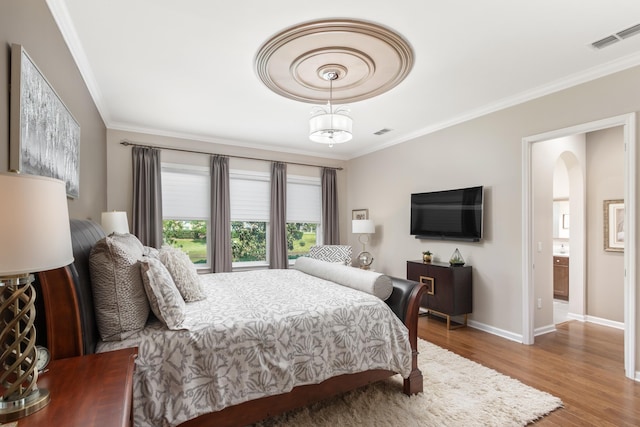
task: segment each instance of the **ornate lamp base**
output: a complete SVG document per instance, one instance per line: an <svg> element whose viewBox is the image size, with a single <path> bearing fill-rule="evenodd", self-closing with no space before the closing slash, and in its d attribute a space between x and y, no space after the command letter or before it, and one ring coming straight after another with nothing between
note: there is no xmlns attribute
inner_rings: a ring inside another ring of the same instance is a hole
<svg viewBox="0 0 640 427"><path fill-rule="evenodd" d="M13 400L8 400L0 401L0 422L6 422L13 421L31 414L45 407L50 401L50 395L47 389L38 389L33 391L26 397Z"/></svg>
<svg viewBox="0 0 640 427"><path fill-rule="evenodd" d="M360 268L365 270L369 270L370 266L373 261L373 257L372 256L369 252L363 251L358 254L357 258Z"/></svg>
<svg viewBox="0 0 640 427"><path fill-rule="evenodd" d="M49 392L37 388L38 371L36 367L37 352L35 347L36 339L36 332L34 324L36 313L35 304L35 291L32 285L34 275L27 274L11 277L0 277L0 392L0 422L13 421L40 410L50 402Z"/></svg>

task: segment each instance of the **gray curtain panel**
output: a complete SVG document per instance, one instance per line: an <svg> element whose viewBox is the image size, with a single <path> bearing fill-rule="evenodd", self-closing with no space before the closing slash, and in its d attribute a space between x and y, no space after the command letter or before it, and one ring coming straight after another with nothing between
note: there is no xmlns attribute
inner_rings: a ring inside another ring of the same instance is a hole
<svg viewBox="0 0 640 427"><path fill-rule="evenodd" d="M273 162L271 170L271 192L269 240L270 268L275 269L284 269L288 268L286 221L286 164L279 162Z"/></svg>
<svg viewBox="0 0 640 427"><path fill-rule="evenodd" d="M215 155L210 158L211 168L211 216L210 220L211 230L212 265L211 272L232 272L231 226L230 213L229 164L229 157Z"/></svg>
<svg viewBox="0 0 640 427"><path fill-rule="evenodd" d="M338 200L337 191L337 170L330 168L323 168L321 175L322 197L322 214L323 236L323 245L336 245L340 243L339 230Z"/></svg>
<svg viewBox="0 0 640 427"><path fill-rule="evenodd" d="M160 248L163 242L162 231L162 213L161 168L160 150L146 147L132 147L133 171L133 208L132 231L145 246Z"/></svg>

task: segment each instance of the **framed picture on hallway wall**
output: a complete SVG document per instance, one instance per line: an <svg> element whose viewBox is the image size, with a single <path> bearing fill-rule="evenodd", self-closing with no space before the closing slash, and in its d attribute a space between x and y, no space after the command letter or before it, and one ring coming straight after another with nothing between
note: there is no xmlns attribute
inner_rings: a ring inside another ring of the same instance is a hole
<svg viewBox="0 0 640 427"><path fill-rule="evenodd" d="M65 182L67 197L79 198L80 126L52 87L21 45L13 43L11 51L11 84L10 107L10 169L21 173L51 177Z"/></svg>
<svg viewBox="0 0 640 427"><path fill-rule="evenodd" d="M624 232L624 217L625 211L624 204L624 200L604 200L604 247L605 251L623 252L625 239Z"/></svg>

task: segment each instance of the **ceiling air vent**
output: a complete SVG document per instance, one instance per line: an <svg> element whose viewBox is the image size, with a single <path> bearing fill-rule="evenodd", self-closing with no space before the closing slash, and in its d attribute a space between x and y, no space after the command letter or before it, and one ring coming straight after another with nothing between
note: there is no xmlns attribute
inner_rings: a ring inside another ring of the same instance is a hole
<svg viewBox="0 0 640 427"><path fill-rule="evenodd" d="M599 49L609 46L621 40L615 36L612 35L592 43L592 47Z"/></svg>
<svg viewBox="0 0 640 427"><path fill-rule="evenodd" d="M373 133L376 135L382 135L387 133L391 131L393 129L386 128L384 128L376 132Z"/></svg>
<svg viewBox="0 0 640 427"><path fill-rule="evenodd" d="M616 36L620 37L621 39L625 39L638 34L639 32L640 34L640 24L636 25L616 33Z"/></svg>
<svg viewBox="0 0 640 427"><path fill-rule="evenodd" d="M592 48L600 49L604 48L620 41L631 37L636 35L640 33L640 24L638 24L633 26L606 37L591 44Z"/></svg>

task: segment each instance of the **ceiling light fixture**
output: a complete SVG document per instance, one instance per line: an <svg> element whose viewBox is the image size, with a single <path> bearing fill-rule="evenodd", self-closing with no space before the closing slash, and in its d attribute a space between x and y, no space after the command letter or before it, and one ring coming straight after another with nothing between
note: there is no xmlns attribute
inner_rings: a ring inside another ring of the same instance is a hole
<svg viewBox="0 0 640 427"><path fill-rule="evenodd" d="M329 82L329 99L326 107L320 106L314 107L311 112L312 116L309 121L310 131L309 138L313 141L319 143L328 144L330 148L335 144L347 142L352 139L352 128L353 120L348 116L349 110L347 106L339 106L334 108L332 104L333 94L333 82L341 77L338 69L327 68L323 67L319 72L320 77Z"/></svg>

